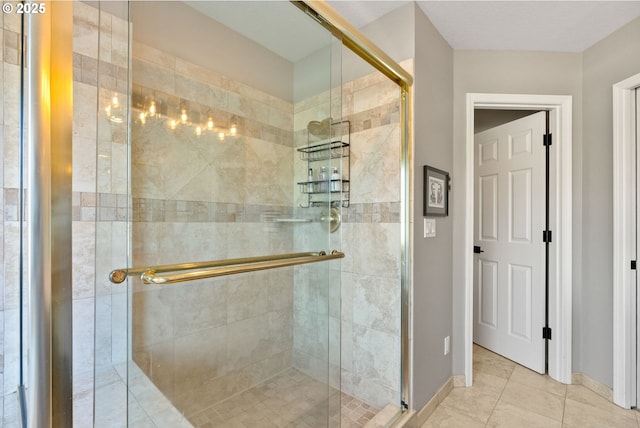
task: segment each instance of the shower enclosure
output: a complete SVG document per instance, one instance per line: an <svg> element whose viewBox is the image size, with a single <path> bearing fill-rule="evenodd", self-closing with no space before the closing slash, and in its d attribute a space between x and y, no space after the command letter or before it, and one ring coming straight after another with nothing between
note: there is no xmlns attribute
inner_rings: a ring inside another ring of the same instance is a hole
<svg viewBox="0 0 640 428"><path fill-rule="evenodd" d="M71 302L73 306L73 425L77 427L282 426L362 426L377 415L390 421L408 407L408 187L408 75L370 44L359 45L353 29L322 4L313 9L301 2L113 1L73 4L73 138L71 210ZM2 20L4 109L3 213L4 265L3 336L4 376L3 427L18 423L15 395L21 382L20 357L19 323L18 278L20 192L16 151L19 146L12 88L20 68L10 48L22 35L14 17L4 14Z"/></svg>

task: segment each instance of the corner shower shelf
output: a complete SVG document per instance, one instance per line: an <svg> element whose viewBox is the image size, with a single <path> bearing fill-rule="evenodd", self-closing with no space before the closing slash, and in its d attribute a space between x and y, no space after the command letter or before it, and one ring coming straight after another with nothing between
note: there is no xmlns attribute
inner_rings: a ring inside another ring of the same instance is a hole
<svg viewBox="0 0 640 428"><path fill-rule="evenodd" d="M300 155L300 159L307 162L307 171L314 170L321 167L326 167L327 172L330 168L337 168L340 178L331 180L329 172L327 179L316 179L310 180L297 182L300 192L307 195L307 205L300 205L304 208L315 206L337 206L348 207L350 198L350 124L347 120L332 123L330 128L331 138L327 141L315 144L311 144L311 137L308 133L307 146L297 149ZM314 168L314 163L333 160L339 158L339 162L330 162L325 165L319 164Z"/></svg>

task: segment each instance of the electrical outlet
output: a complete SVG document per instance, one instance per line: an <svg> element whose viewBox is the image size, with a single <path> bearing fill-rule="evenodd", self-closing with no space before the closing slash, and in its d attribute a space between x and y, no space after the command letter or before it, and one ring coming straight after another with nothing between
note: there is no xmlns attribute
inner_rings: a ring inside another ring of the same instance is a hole
<svg viewBox="0 0 640 428"><path fill-rule="evenodd" d="M448 355L448 354L450 351L450 336L448 336L444 338L444 355Z"/></svg>

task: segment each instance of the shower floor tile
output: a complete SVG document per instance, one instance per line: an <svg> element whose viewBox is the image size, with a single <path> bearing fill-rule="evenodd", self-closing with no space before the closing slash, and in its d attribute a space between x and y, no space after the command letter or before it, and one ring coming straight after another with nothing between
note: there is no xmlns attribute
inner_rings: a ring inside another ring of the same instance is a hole
<svg viewBox="0 0 640 428"><path fill-rule="evenodd" d="M189 421L197 428L229 427L248 428L311 428L333 426L348 428L362 427L375 416L379 409L332 388L329 392L329 405L327 405L327 385L317 381L295 369L291 368L248 390L188 417Z"/></svg>

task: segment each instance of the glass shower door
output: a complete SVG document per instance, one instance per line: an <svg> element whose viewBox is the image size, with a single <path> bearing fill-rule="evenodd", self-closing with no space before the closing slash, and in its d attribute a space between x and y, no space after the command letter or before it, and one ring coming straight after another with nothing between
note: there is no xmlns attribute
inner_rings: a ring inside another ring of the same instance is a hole
<svg viewBox="0 0 640 428"><path fill-rule="evenodd" d="M126 266L143 267L122 283L106 286L96 302L96 364L95 425L162 426L288 426L327 426L340 424L340 325L329 319L340 307L340 260L330 252L341 249L340 228L332 233L349 188L343 186L344 151L331 156L331 141L346 136L341 120L341 42L289 2L131 2L125 22L130 33L127 67L116 65L113 72L129 72L128 88L111 86L108 77L100 81L98 144L99 188L98 213L115 215L97 222L98 251L113 271ZM102 37L101 42L120 43L112 25L123 17L101 8L101 35L112 24L110 38ZM329 144L329 155L308 159L304 154L309 147ZM197 269L183 264L214 261ZM264 270L272 263L285 265Z"/></svg>

